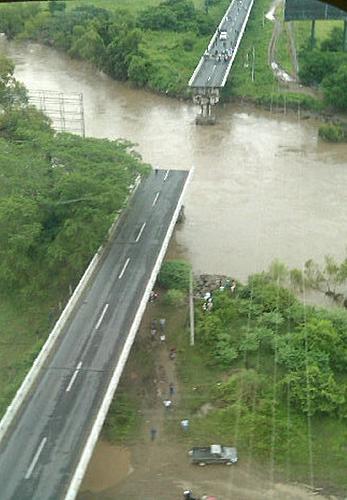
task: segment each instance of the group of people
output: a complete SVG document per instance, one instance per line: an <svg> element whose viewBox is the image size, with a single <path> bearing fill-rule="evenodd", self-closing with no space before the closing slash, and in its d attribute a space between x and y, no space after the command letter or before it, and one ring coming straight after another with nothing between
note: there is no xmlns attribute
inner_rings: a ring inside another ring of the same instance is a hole
<svg viewBox="0 0 347 500"><path fill-rule="evenodd" d="M203 311L206 312L210 312L213 308L213 300L212 291L208 291L203 295L203 299L204 301L202 307ZM232 279L231 282L228 279L224 284L222 280L219 280L219 291L224 291L225 289L229 289L231 294L235 294L234 293L236 289L236 283L235 279Z"/></svg>
<svg viewBox="0 0 347 500"><path fill-rule="evenodd" d="M204 302L202 308L204 312L209 312L212 310L213 306L213 301L212 292L206 292L204 296Z"/></svg>
<svg viewBox="0 0 347 500"><path fill-rule="evenodd" d="M166 318L162 318L160 319L159 320L159 325L160 341L163 342L166 340L165 331ZM151 337L153 341L157 338L158 328L158 323L157 319L153 319L151 322Z"/></svg>
<svg viewBox="0 0 347 500"><path fill-rule="evenodd" d="M218 62L219 61L223 61L223 59L226 63L228 61L232 58L233 52L233 50L231 46L229 49L225 48L220 52L216 49L214 54Z"/></svg>

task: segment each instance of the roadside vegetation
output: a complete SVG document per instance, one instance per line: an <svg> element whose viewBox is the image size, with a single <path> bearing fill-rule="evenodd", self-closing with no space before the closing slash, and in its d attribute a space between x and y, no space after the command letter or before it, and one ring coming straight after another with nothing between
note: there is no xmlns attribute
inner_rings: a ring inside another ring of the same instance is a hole
<svg viewBox="0 0 347 500"><path fill-rule="evenodd" d="M246 284L237 283L234 293L229 287L213 292L213 309L205 313L202 299L196 299L196 327L194 348L189 343L187 301L177 309L166 305L164 289L155 307L156 315L168 318L168 346L175 345L177 350L178 400L170 418L165 418L165 439L186 447L208 445L215 442L237 446L241 463L258 464L278 481L300 482L323 489L322 494L341 494L347 489L346 470L347 369L347 311L341 307L329 309L309 306L297 298L305 290L314 289L335 297L347 282L347 259L340 263L327 256L323 265L308 260L303 271L296 269L289 270L282 262L274 261L269 271L250 276ZM130 426L138 409L147 408L139 426L124 437L122 425L119 432L112 414L108 415L104 429L113 428L112 441L130 445L139 440L145 444L148 431L149 407L158 405L156 391L149 391L155 375L155 348L148 338L151 311L143 323L145 334L134 347L121 382L120 391L134 398ZM139 373L138 364L145 363L143 380L134 385L131 374ZM182 433L178 422L186 417L190 420L189 433ZM164 267L174 268L177 263L168 261ZM181 276L178 272L172 283Z"/></svg>
<svg viewBox="0 0 347 500"><path fill-rule="evenodd" d="M182 354L179 359L179 367L185 392L184 405L191 415L191 443L209 442L227 442L237 445L243 460L261 460L263 464L286 479L310 483L313 474L315 486L323 487L325 492L341 493L346 491L347 483L345 473L346 465L347 371L346 367L347 351L346 347L347 311L341 308L329 309L308 306L298 300L290 289L314 288L333 296L347 280L347 259L339 264L328 256L321 267L309 260L303 272L294 269L290 271L281 262L274 262L268 272L250 276L247 285L238 284L234 293L226 289L214 293L213 308L210 313L204 312L200 303L197 309L196 347L193 351L182 337L181 344ZM204 407L208 411L202 416Z"/></svg>
<svg viewBox="0 0 347 500"><path fill-rule="evenodd" d="M188 96L187 84L192 73L228 5L230 0L143 0L112 2L108 0L84 2L54 2L1 6L0 29L11 39L32 40L63 50L73 57L89 61L115 79L131 82L137 86L174 96ZM331 35L326 33L328 28L318 30L320 37L326 37L321 43L317 41L318 48L312 51L307 49L308 23L295 23L295 30L300 58L301 71L300 76L305 84L322 86L325 98L324 102L310 95L290 91L278 82L268 63L268 51L275 24L264 17L271 4L270 0L256 0L230 79L223 93L225 99L234 98L244 98L265 105L287 108L303 107L319 111L327 105L344 110L347 105L347 99L344 92L345 70L344 66L345 54L336 52L340 51L341 30L335 23ZM290 48L288 41L287 25L285 25L277 47L278 59L288 71L291 65ZM317 63L311 64L312 59Z"/></svg>
<svg viewBox="0 0 347 500"><path fill-rule="evenodd" d="M70 134L55 134L46 116L27 104L26 90L13 77L14 65L7 59L0 56L0 176L2 180L0 188L0 305L0 367L0 415L3 413L25 373L28 369L68 297L70 291L77 283L88 262L107 235L108 230L116 215L124 206L131 186L138 174L146 174L148 168L133 150L132 144L125 141L112 141L78 137Z"/></svg>
<svg viewBox="0 0 347 500"><path fill-rule="evenodd" d="M4 31L9 39L33 40L63 50L73 57L89 61L101 70L118 80L130 81L140 87L146 87L156 91L172 95L185 95L189 78L219 20L228 4L228 0L209 0L207 13L201 2L197 2L198 9L191 0L166 0L162 2L125 2L111 6L106 2L101 3L110 9L100 7L98 2L88 4L79 2L51 2L42 4L1 6L0 31Z"/></svg>

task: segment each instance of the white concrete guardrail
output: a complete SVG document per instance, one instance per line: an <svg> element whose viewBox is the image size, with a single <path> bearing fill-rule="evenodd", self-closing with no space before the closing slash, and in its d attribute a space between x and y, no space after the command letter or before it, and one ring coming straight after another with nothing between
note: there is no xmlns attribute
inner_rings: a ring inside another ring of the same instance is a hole
<svg viewBox="0 0 347 500"><path fill-rule="evenodd" d="M230 4L218 26L218 27L210 41L208 46L208 50L210 51L213 45L213 43L218 37L219 30L222 28L225 20L228 15L231 8L234 2L238 1L236 0L232 0ZM191 77L189 81L188 86L191 86L194 81L204 62L204 55L203 55L200 60Z"/></svg>
<svg viewBox="0 0 347 500"><path fill-rule="evenodd" d="M185 193L194 171L193 167L189 173L165 237L150 278L147 284L144 294L137 311L121 354L117 365L114 371L109 385L100 408L94 422L92 429L88 438L83 452L66 494L65 500L74 500L78 493L80 485L91 457L97 440L101 430L120 378L142 319L143 314L147 306L151 290L152 290L166 252L179 215Z"/></svg>
<svg viewBox="0 0 347 500"><path fill-rule="evenodd" d="M220 87L224 87L230 71L232 65L237 54L238 49L240 44L251 12L255 0L252 0L250 4L238 37L237 42L233 50L232 56L226 68L226 71L222 82ZM212 49L215 41L218 37L219 30L223 28L225 20L229 15L234 3L239 0L232 0L221 21L216 31L210 41L207 50L210 52ZM194 81L204 62L204 54L200 60L191 77L189 81L188 86L192 86Z"/></svg>
<svg viewBox="0 0 347 500"><path fill-rule="evenodd" d="M243 37L244 32L247 25L248 21L254 2L254 0L251 0L245 19L237 39L237 42L233 50L232 56L227 67L227 69L224 77L222 82L222 86L223 88L225 84L229 74L230 70L235 58L240 44ZM224 22L224 17L223 20Z"/></svg>
<svg viewBox="0 0 347 500"><path fill-rule="evenodd" d="M0 422L0 442L4 437L14 420L21 406L28 395L36 380L41 369L47 360L66 323L79 300L89 280L93 274L102 258L108 244L113 237L120 222L126 213L129 201L136 191L141 181L140 175L135 180L135 182L125 202L125 207L116 219L109 229L106 241L103 245L101 245L92 259L86 270L51 332L22 383Z"/></svg>

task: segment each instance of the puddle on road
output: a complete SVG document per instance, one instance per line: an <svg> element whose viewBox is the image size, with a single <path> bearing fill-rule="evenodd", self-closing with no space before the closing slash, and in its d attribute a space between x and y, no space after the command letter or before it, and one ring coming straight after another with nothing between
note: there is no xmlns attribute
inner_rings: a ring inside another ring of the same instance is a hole
<svg viewBox="0 0 347 500"><path fill-rule="evenodd" d="M133 470L130 462L131 454L129 448L124 447L114 446L104 441L98 441L81 487L81 493L89 492L96 493L112 488L128 476Z"/></svg>

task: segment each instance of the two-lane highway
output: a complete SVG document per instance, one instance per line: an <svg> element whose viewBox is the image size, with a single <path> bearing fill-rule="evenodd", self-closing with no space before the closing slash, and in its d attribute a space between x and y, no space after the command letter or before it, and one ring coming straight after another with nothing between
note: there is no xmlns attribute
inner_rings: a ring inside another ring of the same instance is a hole
<svg viewBox="0 0 347 500"><path fill-rule="evenodd" d="M92 283L85 292L75 313L62 335L46 367L42 369L36 386L27 400L7 437L0 444L0 500L58 500L64 498L115 369L162 247L188 177L188 171L160 171L152 174L140 184L118 229L115 238Z"/></svg>
<svg viewBox="0 0 347 500"><path fill-rule="evenodd" d="M200 61L188 85L194 88L220 88L224 86L228 75L237 52L254 0L233 0L221 22L208 47Z"/></svg>

